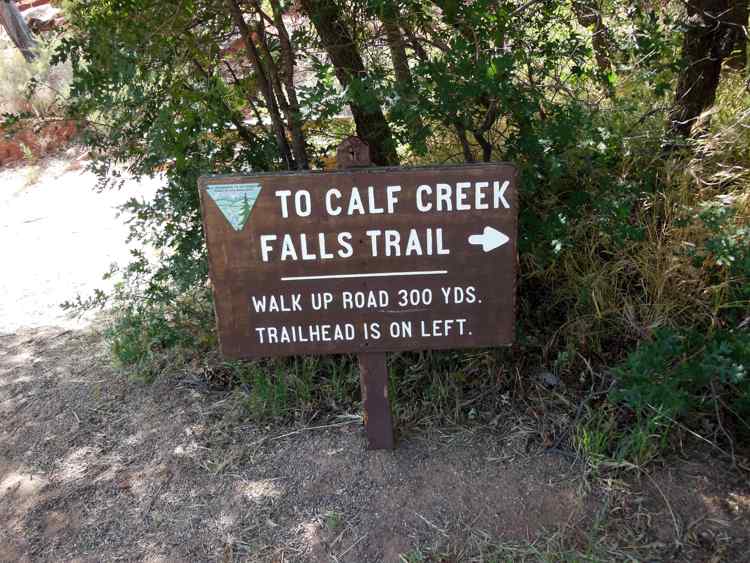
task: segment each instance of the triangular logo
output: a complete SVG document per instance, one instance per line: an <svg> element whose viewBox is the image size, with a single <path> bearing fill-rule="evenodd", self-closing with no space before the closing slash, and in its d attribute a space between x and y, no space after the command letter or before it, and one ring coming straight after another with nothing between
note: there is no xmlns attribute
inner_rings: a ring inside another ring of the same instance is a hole
<svg viewBox="0 0 750 563"><path fill-rule="evenodd" d="M243 229L247 222L257 199L261 192L261 188L260 184L255 183L253 184L241 184L211 185L206 187L206 191L222 212L225 217L235 230L239 231Z"/></svg>

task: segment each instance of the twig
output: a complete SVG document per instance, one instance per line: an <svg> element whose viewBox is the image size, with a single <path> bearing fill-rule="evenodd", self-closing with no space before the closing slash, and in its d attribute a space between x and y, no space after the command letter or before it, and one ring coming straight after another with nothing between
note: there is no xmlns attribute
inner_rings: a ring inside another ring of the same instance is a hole
<svg viewBox="0 0 750 563"><path fill-rule="evenodd" d="M448 537L448 536L447 532L428 520L418 512L415 512L416 515L429 526L439 532L446 537Z"/></svg>
<svg viewBox="0 0 750 563"><path fill-rule="evenodd" d="M562 443L570 434L582 417L584 413L584 410L592 400L600 396L609 394L615 382L613 379L606 390L594 391L592 382L592 388L589 393L579 404L577 408L575 417L568 426L557 439L551 448L547 448L545 451L560 453L566 453L561 448ZM593 376L594 373L590 365L584 358L584 361L587 365Z"/></svg>
<svg viewBox="0 0 750 563"><path fill-rule="evenodd" d="M149 501L143 513L143 520L145 521L149 515L154 504L156 500L163 492L170 483L173 477L174 473L170 471L166 478L157 491L153 495Z"/></svg>
<svg viewBox="0 0 750 563"><path fill-rule="evenodd" d="M306 431L317 430L330 428L339 427L351 424L355 422L361 422L361 418L359 416L355 419L343 422L325 425L310 427L302 428L292 432L287 433L277 436L268 438L269 441L277 440L294 435L299 434Z"/></svg>
<svg viewBox="0 0 750 563"><path fill-rule="evenodd" d="M723 407L729 412L734 415L737 420L749 430L750 430L750 424L734 410L722 399L718 396L717 399Z"/></svg>
<svg viewBox="0 0 750 563"><path fill-rule="evenodd" d="M721 413L719 410L719 400L713 379L710 382L710 383L714 405L714 408L718 426L728 441L730 449L730 453L733 466L737 467L733 440L723 425L722 420Z"/></svg>
<svg viewBox="0 0 750 563"><path fill-rule="evenodd" d="M336 545L350 528L347 526L348 527L344 527L344 528L341 532L334 540L330 542L330 546L332 546Z"/></svg>
<svg viewBox="0 0 750 563"><path fill-rule="evenodd" d="M338 559L342 557L352 549L359 543L367 537L367 534L365 534L358 539L343 552L338 555Z"/></svg>
<svg viewBox="0 0 750 563"><path fill-rule="evenodd" d="M647 406L671 422L695 437L707 443L720 452L731 459L733 459L733 455L728 452L714 443L673 418L657 409L652 404L647 404ZM742 467L743 469L748 470L747 468Z"/></svg>

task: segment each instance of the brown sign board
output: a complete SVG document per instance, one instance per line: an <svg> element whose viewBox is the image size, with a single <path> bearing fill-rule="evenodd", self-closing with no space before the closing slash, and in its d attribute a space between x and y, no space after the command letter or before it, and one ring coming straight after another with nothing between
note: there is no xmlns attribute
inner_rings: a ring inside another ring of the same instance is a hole
<svg viewBox="0 0 750 563"><path fill-rule="evenodd" d="M506 162L450 166L407 168L365 168L323 172L270 173L245 176L208 176L200 179L200 194L222 355L231 358L484 347L512 344L514 336L517 263L517 169Z"/></svg>

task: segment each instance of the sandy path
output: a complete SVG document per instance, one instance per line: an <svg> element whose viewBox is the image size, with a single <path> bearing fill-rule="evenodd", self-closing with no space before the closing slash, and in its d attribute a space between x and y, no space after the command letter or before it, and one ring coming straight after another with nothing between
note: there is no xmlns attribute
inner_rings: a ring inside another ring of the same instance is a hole
<svg viewBox="0 0 750 563"><path fill-rule="evenodd" d="M27 186L33 167L0 169L0 334L12 333L22 327L58 326L68 328L81 328L89 319L71 319L58 307L62 302L74 298L77 294L88 295L96 288L109 287L101 278L112 262L126 262L129 248L124 244L127 234L124 218L117 218L117 207L132 197L145 198L153 194L157 186L156 180L127 181L120 191L108 190L97 194L95 175L81 170L71 170L67 160L54 159L45 161L37 182Z"/></svg>

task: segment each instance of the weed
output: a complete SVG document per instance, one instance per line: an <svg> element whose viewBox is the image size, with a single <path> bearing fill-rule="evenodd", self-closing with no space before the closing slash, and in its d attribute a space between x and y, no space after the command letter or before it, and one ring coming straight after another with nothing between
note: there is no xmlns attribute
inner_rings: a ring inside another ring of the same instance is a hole
<svg viewBox="0 0 750 563"><path fill-rule="evenodd" d="M257 419L272 418L280 418L285 416L290 408L289 401L290 391L287 384L287 379L282 371L269 372L264 366L256 363L249 363L244 365L234 365L238 368L236 372L238 380L243 387L249 390L243 396L243 400L250 415Z"/></svg>
<svg viewBox="0 0 750 563"><path fill-rule="evenodd" d="M27 166L26 171L25 186L28 187L35 185L39 180L42 173L41 169L39 165Z"/></svg>
<svg viewBox="0 0 750 563"><path fill-rule="evenodd" d="M401 554L399 555L399 559L400 563L421 563L426 562L431 560L430 556L425 554L420 550L414 550L407 553Z"/></svg>
<svg viewBox="0 0 750 563"><path fill-rule="evenodd" d="M127 298L123 293L133 290L119 285L120 296L112 301L115 305L110 312L110 322L105 334L110 343L115 359L135 375L146 380L152 380L164 371L173 372L208 353L216 344L212 326L213 314L210 301L206 298L205 289L181 293L174 301L160 302ZM99 293L90 302L68 303L62 305L69 309L89 307L99 299L104 299Z"/></svg>
<svg viewBox="0 0 750 563"><path fill-rule="evenodd" d="M325 526L329 531L333 531L338 530L342 526L343 522L343 515L338 512L333 511L325 514Z"/></svg>
<svg viewBox="0 0 750 563"><path fill-rule="evenodd" d="M359 382L357 369L349 356L332 357L305 357L244 362L233 362L226 364L230 372L230 382L236 386L235 395L249 417L258 421L298 419L308 419L320 411L337 412L354 410L359 400Z"/></svg>
<svg viewBox="0 0 750 563"><path fill-rule="evenodd" d="M611 456L611 446L615 438L616 422L611 408L602 408L590 411L582 423L577 425L574 430L573 444L577 452L594 466Z"/></svg>

